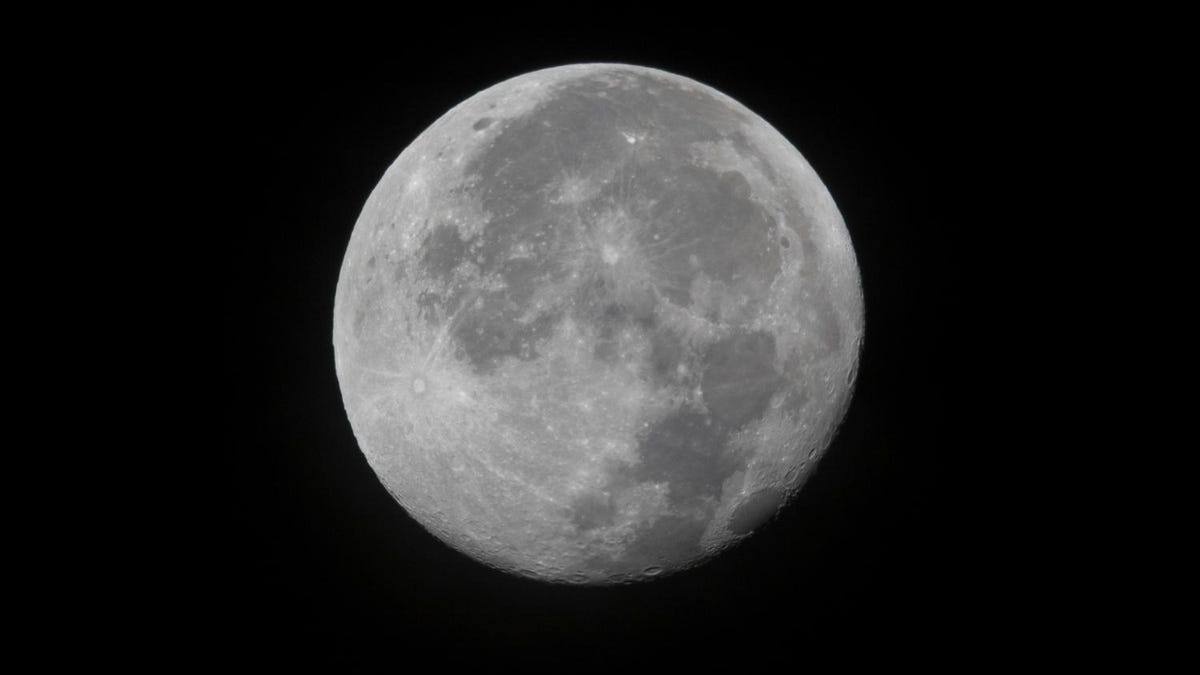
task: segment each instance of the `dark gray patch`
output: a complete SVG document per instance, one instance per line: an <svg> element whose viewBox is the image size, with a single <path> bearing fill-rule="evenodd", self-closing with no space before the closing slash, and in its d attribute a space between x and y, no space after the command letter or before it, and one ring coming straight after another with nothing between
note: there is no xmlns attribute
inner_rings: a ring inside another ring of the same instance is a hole
<svg viewBox="0 0 1200 675"><path fill-rule="evenodd" d="M483 130L490 126L494 120L489 117L482 117L477 120L472 126L473 130L479 131Z"/></svg>
<svg viewBox="0 0 1200 675"><path fill-rule="evenodd" d="M585 317L596 327L596 341L593 351L594 358L606 363L616 363L618 352L617 334L625 320L625 316L618 305L610 303L601 310Z"/></svg>
<svg viewBox="0 0 1200 675"><path fill-rule="evenodd" d="M675 566L703 555L701 540L708 521L682 516L669 515L658 518L648 525L635 529L635 537L618 561L621 569L639 572L652 565Z"/></svg>
<svg viewBox="0 0 1200 675"><path fill-rule="evenodd" d="M583 171L596 168L618 157L625 142L617 131L621 116L611 102L590 95L579 87L567 86L530 113L509 121L487 150L474 157L465 168L465 173L480 175L483 208L493 213L506 214L520 209L522 203L530 200L543 201L536 193L560 177L564 168Z"/></svg>
<svg viewBox="0 0 1200 675"><path fill-rule="evenodd" d="M690 304L690 285L698 270L692 264L693 256L699 263L699 268L711 277L726 283L735 291L740 288L766 289L781 268L778 243L773 234L777 225L769 212L751 198L749 182L740 172L730 171L720 173L687 164L676 169L651 210L648 226L640 243L652 257L655 276L660 279L664 293L675 303L685 305Z"/></svg>
<svg viewBox="0 0 1200 675"><path fill-rule="evenodd" d="M652 424L639 439L638 454L641 462L627 470L631 479L637 482L667 482L669 486L668 500L674 505L694 504L707 498L719 496L723 481L744 464L744 460L727 448L728 430L708 416L689 411L677 411Z"/></svg>
<svg viewBox="0 0 1200 675"><path fill-rule="evenodd" d="M545 259L518 258L504 261L500 263L496 272L505 280L506 287L504 292L509 301L523 307L530 300L541 285L551 280L550 267Z"/></svg>
<svg viewBox="0 0 1200 675"><path fill-rule="evenodd" d="M481 271L485 274L496 272L511 259L518 248L524 249L525 255L544 260L551 256L553 246L559 243L560 222L555 214L548 210L548 205L542 198L528 201L514 201L511 212L504 213L494 212L479 238L474 242ZM526 195L539 189L513 183L512 191Z"/></svg>
<svg viewBox="0 0 1200 675"><path fill-rule="evenodd" d="M741 172L735 171L725 171L720 174L720 179L722 191L727 193L734 198L740 201L745 201L749 199L751 194L751 188L748 180Z"/></svg>
<svg viewBox="0 0 1200 675"><path fill-rule="evenodd" d="M364 334L374 330L374 325L379 317L378 306L382 293L382 288L378 285L371 285L362 291L355 304L352 325L352 332L356 338L361 338Z"/></svg>
<svg viewBox="0 0 1200 675"><path fill-rule="evenodd" d="M827 293L823 290L816 299L814 305L818 319L817 333L829 352L837 351L840 347L842 340L842 336L836 311Z"/></svg>
<svg viewBox="0 0 1200 675"><path fill-rule="evenodd" d="M778 178L773 166L760 153L741 131L735 131L727 136L740 156L753 162L773 185L778 185Z"/></svg>
<svg viewBox="0 0 1200 675"><path fill-rule="evenodd" d="M527 315L537 290L556 283L562 271L552 262L553 256L547 253L544 238L529 236L525 241L528 257L501 256L499 249L485 242L492 231L489 225L483 236L480 255L484 260L480 265L486 274L495 275L504 281L503 289L474 293L468 298L451 297L446 304L453 304L455 308L445 313L458 312L452 332L455 339L456 353L469 362L478 374L490 373L507 357L525 360L536 358L538 344L549 337L562 315L560 310L549 310L530 319ZM461 312L456 308L462 302Z"/></svg>
<svg viewBox="0 0 1200 675"><path fill-rule="evenodd" d="M783 383L773 364L776 351L774 336L764 331L733 335L714 344L706 354L704 371L701 382L703 398L706 406L723 424L735 429L761 416L769 404L771 397Z"/></svg>
<svg viewBox="0 0 1200 675"><path fill-rule="evenodd" d="M496 295L488 295L484 301L482 308L468 312L456 323L453 332L455 337L456 355L466 360L477 374L484 375L491 374L506 358L514 358L526 361L535 360L540 354L538 347L551 336L562 315L557 313L542 314L526 324L518 320L520 314Z"/></svg>
<svg viewBox="0 0 1200 675"><path fill-rule="evenodd" d="M630 209L634 216L652 222L655 214L647 205L683 191L689 196L677 199L658 251L675 251L652 261L651 271L662 290L684 305L694 271L688 257L694 252L712 277L767 282L753 287L765 288L779 268L775 237L761 233L772 221L750 198L748 181L735 171L720 175L691 166L689 143L719 140L735 133L748 118L708 92L687 89L654 75L617 68L596 76L578 78L553 86L551 94L530 113L505 121L487 147L469 159L463 173L469 176L462 199L477 201L491 219L475 244L482 274L500 273L512 286L507 263L517 245L526 246L536 260L555 260L580 242L569 241L562 223L584 214L612 210L614 203ZM501 298L485 298L486 308L463 317L456 334L463 353L482 369L510 352L517 336L511 319L527 305L525 290L506 291ZM617 178L585 205L555 204L548 199L563 177L606 175L618 166ZM437 242L428 262L448 275L467 248L456 235ZM534 277L540 285L559 283L568 270L545 262L545 268ZM633 322L652 317L648 303L624 308ZM597 358L616 358L615 349L602 338L597 348ZM677 249L666 240L673 233L694 241ZM626 141L629 131L640 135L636 145ZM756 296L756 292L734 287L731 291Z"/></svg>
<svg viewBox="0 0 1200 675"><path fill-rule="evenodd" d="M442 299L439 294L428 291L422 291L418 296L416 302L418 306L418 315L427 322L432 323L439 321L438 310Z"/></svg>
<svg viewBox="0 0 1200 675"><path fill-rule="evenodd" d="M616 288L611 281L600 276L584 286L574 299L581 320L616 326L635 326L652 331L657 325L658 321L655 315L657 301L648 288L645 293L627 292L619 296Z"/></svg>
<svg viewBox="0 0 1200 675"><path fill-rule="evenodd" d="M651 332L651 354L650 359L654 378L660 383L676 383L680 378L678 366L686 361L687 351L684 342L674 331L664 328Z"/></svg>
<svg viewBox="0 0 1200 675"><path fill-rule="evenodd" d="M598 338L593 350L593 357L598 360L604 363L612 364L617 362L618 350L617 341L610 336L602 336Z"/></svg>
<svg viewBox="0 0 1200 675"><path fill-rule="evenodd" d="M493 218L484 231L483 255L502 260L517 242L530 240L536 230L562 230L553 226L576 214L575 206L548 203L549 190L566 174L590 176L608 172L614 164L622 166L622 175L630 178L594 200L610 203L619 196L627 198L634 194L651 200L663 192L663 178L671 176L677 167L691 162L687 144L698 141L714 141L737 128L744 116L704 91L689 91L672 82L654 76L614 68L598 76L577 78L555 86L547 99L529 113L506 122L491 144L467 163L463 172L472 178L469 197L476 198ZM627 142L624 133L637 130L642 136L636 148Z"/></svg>
<svg viewBox="0 0 1200 675"><path fill-rule="evenodd" d="M367 266L371 268L374 268L376 263L376 258L375 256L371 256L368 260L367 262Z"/></svg>
<svg viewBox="0 0 1200 675"><path fill-rule="evenodd" d="M769 487L754 493L735 509L729 524L729 529L736 534L747 534L762 525L774 515L783 501L784 494L778 488Z"/></svg>
<svg viewBox="0 0 1200 675"><path fill-rule="evenodd" d="M780 240L780 245L785 249L790 247L790 243L787 237L783 236Z"/></svg>
<svg viewBox="0 0 1200 675"><path fill-rule="evenodd" d="M571 506L570 516L573 524L582 531L586 531L607 525L611 525L614 521L617 510L614 501L610 495L592 492L583 495L575 500Z"/></svg>
<svg viewBox="0 0 1200 675"><path fill-rule="evenodd" d="M619 333L626 328L633 327L652 332L658 325L652 311L644 311L640 306L623 304L611 296L611 292L603 279L598 279L593 283L584 285L572 298L572 315L577 321L592 325L596 332L596 341L593 351L595 358L606 363L616 363L618 359Z"/></svg>
<svg viewBox="0 0 1200 675"><path fill-rule="evenodd" d="M456 226L448 224L439 224L432 229L421 246L421 263L430 274L444 281L449 280L453 275L454 270L465 260L468 252L468 243L461 238L459 230Z"/></svg>

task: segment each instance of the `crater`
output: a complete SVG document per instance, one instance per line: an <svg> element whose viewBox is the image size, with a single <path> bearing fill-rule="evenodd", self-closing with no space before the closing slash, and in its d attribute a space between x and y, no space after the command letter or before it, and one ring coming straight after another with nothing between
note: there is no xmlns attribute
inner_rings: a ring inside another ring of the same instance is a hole
<svg viewBox="0 0 1200 675"><path fill-rule="evenodd" d="M472 126L473 130L479 131L484 130L492 124L494 120L490 117L485 116L478 119Z"/></svg>

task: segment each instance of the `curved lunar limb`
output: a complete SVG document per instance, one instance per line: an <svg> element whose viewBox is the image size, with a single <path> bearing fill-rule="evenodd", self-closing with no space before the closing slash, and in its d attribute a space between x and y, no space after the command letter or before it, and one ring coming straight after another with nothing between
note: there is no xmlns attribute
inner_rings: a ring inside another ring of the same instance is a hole
<svg viewBox="0 0 1200 675"><path fill-rule="evenodd" d="M409 514L449 545L493 567L547 581L600 584L642 580L694 566L748 535L774 515L800 488L829 442L850 401L863 331L863 305L858 270L847 230L829 193L800 153L765 121L726 95L693 80L653 69L619 64L587 64L539 70L495 85L448 111L405 149L372 192L353 230L338 281L334 314L334 355L346 410L361 449L384 485Z"/></svg>

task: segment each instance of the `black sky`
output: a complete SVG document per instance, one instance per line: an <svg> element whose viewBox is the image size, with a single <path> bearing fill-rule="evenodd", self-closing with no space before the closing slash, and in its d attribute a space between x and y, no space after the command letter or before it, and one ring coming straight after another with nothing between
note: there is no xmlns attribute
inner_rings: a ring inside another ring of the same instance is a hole
<svg viewBox="0 0 1200 675"><path fill-rule="evenodd" d="M995 629L1006 574L986 496L994 468L976 414L979 384L990 376L992 356L967 310L983 301L968 280L990 202L983 187L995 171L984 158L1006 151L1000 96L1007 78L993 53L970 46L971 38L875 41L849 34L815 44L783 33L727 37L721 47L677 33L633 28L622 34L537 33L468 42L437 26L417 36L304 34L216 49L207 70L219 96L212 104L230 149L225 168L228 220L215 225L225 243L223 425L220 539L208 602L193 613L212 632L211 650L232 660L394 664L397 653L437 652L448 662L473 662L492 652L553 664L570 653L620 668L633 653L668 662L674 654L702 655L706 645L763 653L844 641L873 646L970 644ZM798 147L832 192L849 228L863 277L867 333L856 393L840 434L796 503L747 542L696 571L629 588L585 589L548 586L494 572L440 544L393 502L362 458L344 413L333 367L331 328L333 294L344 248L364 200L398 152L451 106L498 81L538 68L587 61L625 62L664 69L710 84L763 116Z"/></svg>

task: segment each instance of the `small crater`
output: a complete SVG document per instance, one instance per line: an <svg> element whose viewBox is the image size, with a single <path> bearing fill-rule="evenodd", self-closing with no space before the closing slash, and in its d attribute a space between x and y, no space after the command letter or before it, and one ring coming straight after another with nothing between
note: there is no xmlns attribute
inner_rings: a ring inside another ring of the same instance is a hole
<svg viewBox="0 0 1200 675"><path fill-rule="evenodd" d="M643 574L647 576L656 576L662 573L663 568L659 566L650 566L643 569Z"/></svg>
<svg viewBox="0 0 1200 675"><path fill-rule="evenodd" d="M782 237L781 236L780 243L781 247L785 248L785 249L790 247L790 242L786 236Z"/></svg>
<svg viewBox="0 0 1200 675"><path fill-rule="evenodd" d="M426 381L420 377L415 377L412 383L412 390L414 393L419 395L425 393L427 386Z"/></svg>
<svg viewBox="0 0 1200 675"><path fill-rule="evenodd" d="M489 117L482 117L475 122L472 126L473 129L477 131L481 131L485 129L490 126L494 122L493 118Z"/></svg>

